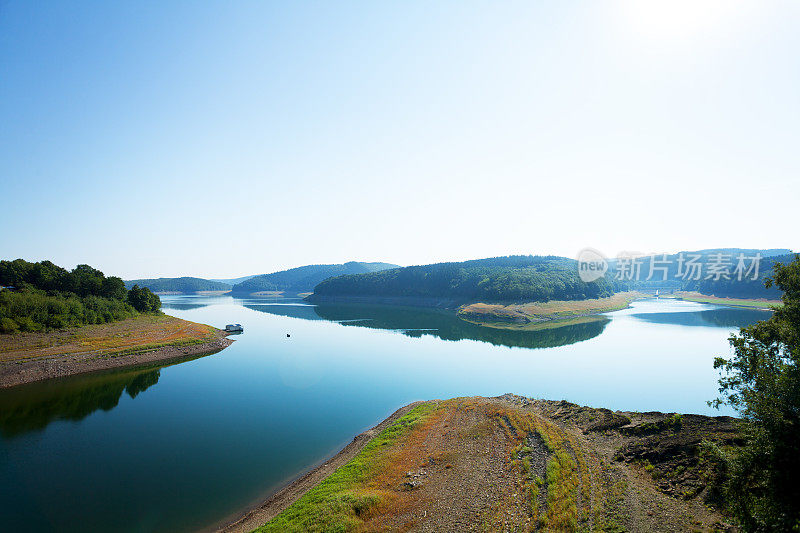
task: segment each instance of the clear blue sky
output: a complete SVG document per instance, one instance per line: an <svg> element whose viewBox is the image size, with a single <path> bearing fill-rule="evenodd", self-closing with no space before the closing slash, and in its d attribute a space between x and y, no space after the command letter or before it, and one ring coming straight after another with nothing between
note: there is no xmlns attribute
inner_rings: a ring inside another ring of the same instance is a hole
<svg viewBox="0 0 800 533"><path fill-rule="evenodd" d="M572 256L588 245L614 256L623 249L650 252L723 246L800 248L797 217L800 187L800 2L665 2L43 2L0 2L0 258L49 259L69 267L84 262L125 278L184 275L229 277L313 263L371 260L410 264L520 253L553 253Z"/></svg>

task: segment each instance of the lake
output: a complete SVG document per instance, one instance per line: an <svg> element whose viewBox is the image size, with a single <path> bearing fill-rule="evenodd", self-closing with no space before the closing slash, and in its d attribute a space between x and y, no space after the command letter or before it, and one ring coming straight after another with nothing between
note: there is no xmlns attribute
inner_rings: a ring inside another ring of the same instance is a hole
<svg viewBox="0 0 800 533"><path fill-rule="evenodd" d="M228 323L241 323L245 330L230 347L217 354L170 366L76 377L0 390L0 528L5 531L77 531L178 532L198 530L230 517L267 496L283 483L337 451L359 433L413 400L473 395L496 396L507 392L613 409L711 414L732 414L708 408L706 401L715 398L717 373L712 367L713 357L729 354L727 338L736 328L769 317L768 311L726 308L673 300L641 300L626 309L583 323L538 331L499 330L466 323L450 312L396 307L352 305L308 305L299 300L253 299L184 296L163 298L165 313L221 327Z"/></svg>

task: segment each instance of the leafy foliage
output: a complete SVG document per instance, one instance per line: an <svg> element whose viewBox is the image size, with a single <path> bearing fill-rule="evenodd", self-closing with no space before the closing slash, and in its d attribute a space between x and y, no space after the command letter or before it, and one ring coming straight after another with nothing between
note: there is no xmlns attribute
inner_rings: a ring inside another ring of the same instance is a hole
<svg viewBox="0 0 800 533"><path fill-rule="evenodd" d="M335 276L373 272L397 267L397 265L382 263L347 262L343 264L309 265L264 275L256 276L234 286L231 292L241 294L249 294L254 292L269 291L306 292L312 290L317 284L326 279Z"/></svg>
<svg viewBox="0 0 800 533"><path fill-rule="evenodd" d="M576 262L570 259L552 256L508 256L504 257L399 268L366 274L341 276L325 280L314 288L315 296L342 296L444 298L456 301L471 302L481 301L486 302L543 302L551 300L577 300L610 296L612 292L611 285L604 278L587 284L578 277Z"/></svg>
<svg viewBox="0 0 800 533"><path fill-rule="evenodd" d="M135 291L127 291L121 278L112 276L106 277L102 272L87 265L79 265L71 272L48 261L33 263L19 259L12 261L0 261L0 286L13 288L0 291L0 333L13 333L17 331L35 331L87 324L105 323L135 316L139 313L151 313L159 311L161 304L160 299L146 288L135 287Z"/></svg>
<svg viewBox="0 0 800 533"><path fill-rule="evenodd" d="M134 285L127 294L127 301L136 310L143 313L159 311L161 305L160 298L147 288L141 288L137 285Z"/></svg>
<svg viewBox="0 0 800 533"><path fill-rule="evenodd" d="M775 310L770 319L742 329L729 339L735 353L731 359L717 358L714 367L724 370L720 380L721 397L716 401L717 405L726 403L738 410L747 424L747 445L729 456L725 493L731 508L746 531L787 531L800 529L800 485L796 482L800 474L800 256L796 256L792 263L785 265L778 263L774 265L773 277L767 281L767 285L776 285L783 293L783 306Z"/></svg>

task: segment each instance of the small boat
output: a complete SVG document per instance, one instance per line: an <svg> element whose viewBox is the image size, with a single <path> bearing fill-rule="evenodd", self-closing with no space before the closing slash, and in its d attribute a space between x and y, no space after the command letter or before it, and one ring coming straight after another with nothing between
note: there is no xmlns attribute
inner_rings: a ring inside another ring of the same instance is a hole
<svg viewBox="0 0 800 533"><path fill-rule="evenodd" d="M243 332L243 328L241 324L229 324L225 326L225 331L228 332Z"/></svg>

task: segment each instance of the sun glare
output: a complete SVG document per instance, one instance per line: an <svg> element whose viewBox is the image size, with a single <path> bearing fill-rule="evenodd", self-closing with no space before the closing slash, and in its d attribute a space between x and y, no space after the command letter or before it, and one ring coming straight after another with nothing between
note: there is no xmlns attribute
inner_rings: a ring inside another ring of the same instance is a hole
<svg viewBox="0 0 800 533"><path fill-rule="evenodd" d="M625 25L630 29L654 40L673 42L688 41L715 34L726 33L741 23L750 19L753 3L742 2L733 0L671 0L667 1L621 0L621 9Z"/></svg>

